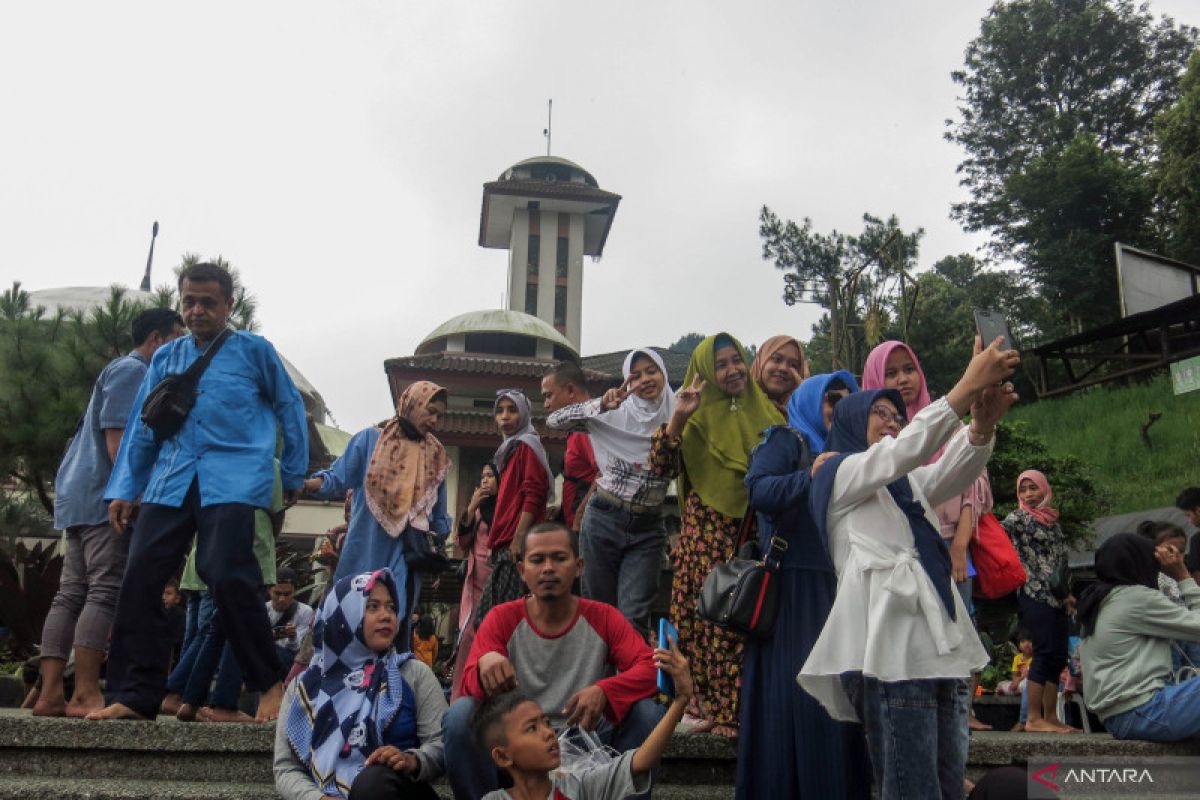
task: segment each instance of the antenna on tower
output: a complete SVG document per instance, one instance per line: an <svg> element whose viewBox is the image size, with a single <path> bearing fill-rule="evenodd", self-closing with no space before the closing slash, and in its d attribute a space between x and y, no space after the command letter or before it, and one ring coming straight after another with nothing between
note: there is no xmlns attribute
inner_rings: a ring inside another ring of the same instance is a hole
<svg viewBox="0 0 1200 800"><path fill-rule="evenodd" d="M548 120L547 127L543 130L543 134L546 138L547 142L547 156L551 156L552 114L552 99L548 99Z"/></svg>
<svg viewBox="0 0 1200 800"><path fill-rule="evenodd" d="M152 227L152 235L148 257L145 273L140 288L142 291L151 292L151 272L154 250L154 245L159 229L159 223L155 221Z"/></svg>

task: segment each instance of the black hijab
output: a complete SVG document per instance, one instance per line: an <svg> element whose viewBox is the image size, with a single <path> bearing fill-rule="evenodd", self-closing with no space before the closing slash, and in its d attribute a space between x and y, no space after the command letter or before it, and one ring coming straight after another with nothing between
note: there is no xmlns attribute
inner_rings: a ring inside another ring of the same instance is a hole
<svg viewBox="0 0 1200 800"><path fill-rule="evenodd" d="M499 477L499 472L493 462L488 462L483 469L490 469L497 484L497 491L482 500L478 508L483 521L490 528L492 524L497 500Z"/></svg>
<svg viewBox="0 0 1200 800"><path fill-rule="evenodd" d="M839 401L834 411L831 428L824 449L840 453L824 463L813 479L810 494L810 508L822 540L828 550L828 506L831 499L836 473L846 456L868 450L866 436L871 407L880 399L890 400L901 415L905 415L905 405L899 392L893 389L882 389L852 394ZM889 494L908 520L920 563L952 620L957 619L953 597L951 561L948 548L939 531L929 522L923 505L915 499L907 476L902 476L886 486Z"/></svg>
<svg viewBox="0 0 1200 800"><path fill-rule="evenodd" d="M1155 546L1152 541L1132 533L1120 533L1106 540L1095 553L1095 570L1098 580L1081 594L1077 607L1077 619L1084 637L1094 634L1101 605L1112 590L1119 586L1143 586L1157 590L1159 566L1155 553Z"/></svg>

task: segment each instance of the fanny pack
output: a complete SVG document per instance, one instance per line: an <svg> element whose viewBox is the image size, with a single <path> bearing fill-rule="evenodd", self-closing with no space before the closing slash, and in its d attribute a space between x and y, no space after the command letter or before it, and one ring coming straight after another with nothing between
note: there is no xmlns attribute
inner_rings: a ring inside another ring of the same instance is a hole
<svg viewBox="0 0 1200 800"><path fill-rule="evenodd" d="M155 441L158 445L176 435L183 426L196 401L199 380L231 332L230 328L225 328L185 372L167 375L151 390L143 404L140 415L141 422L154 433Z"/></svg>

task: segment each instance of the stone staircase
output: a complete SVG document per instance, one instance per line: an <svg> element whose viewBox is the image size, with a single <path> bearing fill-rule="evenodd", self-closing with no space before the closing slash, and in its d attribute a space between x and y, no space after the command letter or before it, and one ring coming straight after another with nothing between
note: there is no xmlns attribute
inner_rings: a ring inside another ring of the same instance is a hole
<svg viewBox="0 0 1200 800"><path fill-rule="evenodd" d="M95 723L55 718L33 718L24 711L0 709L0 800L31 800L35 798L88 798L92 800L131 800L135 798L161 798L168 800L262 800L276 798L271 771L274 727L245 724L185 724L174 721ZM660 770L653 796L665 800L725 800L732 797L736 749L727 741L708 736L676 736ZM437 788L442 797L451 797L444 780Z"/></svg>

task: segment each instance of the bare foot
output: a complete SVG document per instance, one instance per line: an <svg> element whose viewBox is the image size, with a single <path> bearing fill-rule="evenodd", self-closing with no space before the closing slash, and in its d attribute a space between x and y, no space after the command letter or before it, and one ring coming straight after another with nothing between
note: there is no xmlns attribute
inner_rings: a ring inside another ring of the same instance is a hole
<svg viewBox="0 0 1200 800"><path fill-rule="evenodd" d="M681 732L687 734L696 734L707 733L711 731L715 725L715 721L692 716L690 713L685 715L679 726Z"/></svg>
<svg viewBox="0 0 1200 800"><path fill-rule="evenodd" d="M99 694L89 697L85 696L81 697L76 693L66 707L66 716L72 718L84 718L91 712L101 710L104 706L104 700L103 696Z"/></svg>
<svg viewBox="0 0 1200 800"><path fill-rule="evenodd" d="M989 731L993 729L991 725L978 720L975 716L971 715L968 720L968 726L970 731Z"/></svg>
<svg viewBox="0 0 1200 800"><path fill-rule="evenodd" d="M1024 732L1026 729L1026 725L1022 722L1018 722L1011 728L1011 732Z"/></svg>
<svg viewBox="0 0 1200 800"><path fill-rule="evenodd" d="M118 703L114 703L94 711L90 712L85 718L89 720L97 721L108 720L139 720L146 721L148 718L138 713L124 704Z"/></svg>
<svg viewBox="0 0 1200 800"><path fill-rule="evenodd" d="M1058 733L1080 733L1082 730L1063 723L1052 723L1056 728Z"/></svg>
<svg viewBox="0 0 1200 800"><path fill-rule="evenodd" d="M254 721L262 723L275 721L278 717L283 695L283 683L277 683L261 695Z"/></svg>
<svg viewBox="0 0 1200 800"><path fill-rule="evenodd" d="M31 712L33 716L58 717L66 716L67 711L67 703L64 697L54 698L40 697L32 706Z"/></svg>
<svg viewBox="0 0 1200 800"><path fill-rule="evenodd" d="M715 725L711 730L711 734L730 740L736 740L739 735L739 731L737 725Z"/></svg>
<svg viewBox="0 0 1200 800"><path fill-rule="evenodd" d="M177 692L171 692L165 696L160 706L160 713L173 716L176 715L182 702L182 695Z"/></svg>
<svg viewBox="0 0 1200 800"><path fill-rule="evenodd" d="M225 722L252 723L256 720L249 715L239 710L233 710L221 708L214 708L205 706L201 708L198 714L199 719L203 722Z"/></svg>
<svg viewBox="0 0 1200 800"><path fill-rule="evenodd" d="M175 715L178 720L184 722L194 722L197 718L197 707L187 703L181 703Z"/></svg>
<svg viewBox="0 0 1200 800"><path fill-rule="evenodd" d="M1060 733L1064 732L1059 724L1048 721L1043 718L1038 720L1028 720L1025 726L1025 731L1033 733Z"/></svg>

